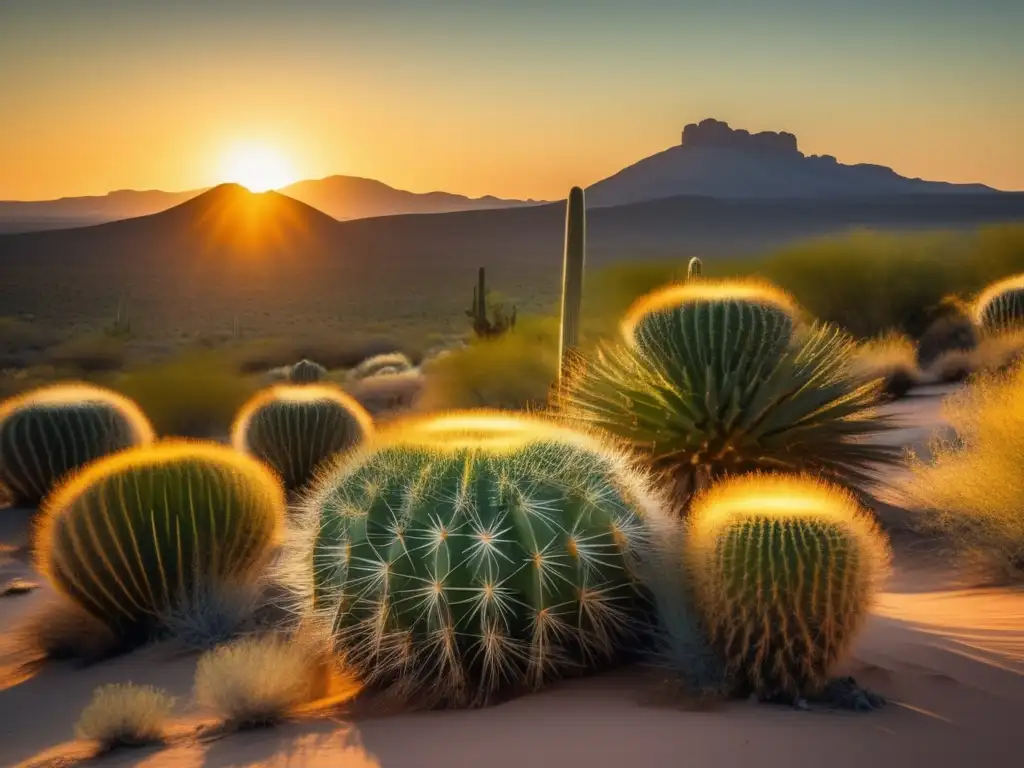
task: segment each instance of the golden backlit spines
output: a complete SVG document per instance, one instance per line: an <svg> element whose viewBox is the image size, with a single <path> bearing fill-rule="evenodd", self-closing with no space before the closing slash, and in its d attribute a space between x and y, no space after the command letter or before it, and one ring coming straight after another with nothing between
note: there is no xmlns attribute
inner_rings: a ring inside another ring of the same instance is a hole
<svg viewBox="0 0 1024 768"><path fill-rule="evenodd" d="M972 311L975 322L983 329L989 331L1019 330L1024 324L1024 273L1004 278L986 286L974 301Z"/></svg>

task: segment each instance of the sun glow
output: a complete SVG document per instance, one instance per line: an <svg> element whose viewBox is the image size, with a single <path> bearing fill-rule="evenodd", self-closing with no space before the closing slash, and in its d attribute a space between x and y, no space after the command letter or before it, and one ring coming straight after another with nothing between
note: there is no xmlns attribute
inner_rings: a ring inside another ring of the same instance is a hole
<svg viewBox="0 0 1024 768"><path fill-rule="evenodd" d="M286 158L272 148L261 145L246 144L233 146L224 158L222 175L223 181L238 183L253 192L262 192L287 186L297 180L295 172Z"/></svg>

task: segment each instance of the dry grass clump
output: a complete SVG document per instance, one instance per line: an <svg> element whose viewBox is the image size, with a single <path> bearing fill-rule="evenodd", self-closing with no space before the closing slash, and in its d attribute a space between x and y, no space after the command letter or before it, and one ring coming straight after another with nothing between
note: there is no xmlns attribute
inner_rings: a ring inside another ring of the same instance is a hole
<svg viewBox="0 0 1024 768"><path fill-rule="evenodd" d="M124 650L124 644L106 625L67 599L59 598L49 601L29 615L15 629L18 646L31 655L56 660L76 660L91 664L116 655Z"/></svg>
<svg viewBox="0 0 1024 768"><path fill-rule="evenodd" d="M927 377L945 383L961 382L977 372L982 374L1003 372L1012 367L1024 357L1024 331L1008 331L982 337L976 348L968 350L951 350L938 356L926 370Z"/></svg>
<svg viewBox="0 0 1024 768"><path fill-rule="evenodd" d="M90 702L83 711L75 727L76 735L81 738L97 742L104 751L121 746L136 746L157 743L163 739L165 726L174 704L174 699L165 693L150 686L137 686L130 683L105 685L96 689Z"/></svg>
<svg viewBox="0 0 1024 768"><path fill-rule="evenodd" d="M415 405L425 386L425 377L417 368L398 373L380 374L345 383L345 388L370 414L375 416L384 413L409 410Z"/></svg>
<svg viewBox="0 0 1024 768"><path fill-rule="evenodd" d="M957 434L953 439L935 438L929 448L933 459L925 461L913 454L908 462L911 471L902 488L908 506L918 511L917 522L924 531L946 537L964 560L984 566L994 575L1016 581L1024 581L1024 366L1017 366L1008 372L983 374L965 389L947 400L943 411Z"/></svg>
<svg viewBox="0 0 1024 768"><path fill-rule="evenodd" d="M275 633L261 636L251 636L208 652L199 659L195 681L195 696L198 704L216 716L229 728L251 728L271 725L310 709L318 702L340 703L355 695L359 686L350 679L338 675L331 661L302 638L287 638Z"/></svg>
<svg viewBox="0 0 1024 768"><path fill-rule="evenodd" d="M906 335L890 331L884 335L859 344L851 361L851 372L857 378L865 382L883 379L883 391L889 398L899 398L921 383L921 374L916 363L916 348L913 341Z"/></svg>
<svg viewBox="0 0 1024 768"><path fill-rule="evenodd" d="M160 618L169 637L188 650L208 650L237 636L253 625L261 601L262 583L257 582L242 582L211 586L201 591L186 604L176 607Z"/></svg>

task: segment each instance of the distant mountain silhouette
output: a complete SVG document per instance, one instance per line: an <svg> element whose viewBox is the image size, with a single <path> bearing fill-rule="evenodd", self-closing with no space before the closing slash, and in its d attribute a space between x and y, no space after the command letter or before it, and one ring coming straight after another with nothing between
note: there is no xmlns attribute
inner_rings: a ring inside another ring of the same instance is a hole
<svg viewBox="0 0 1024 768"><path fill-rule="evenodd" d="M696 195L730 199L829 198L872 197L902 194L995 192L992 188L979 184L954 184L903 177L888 167L868 164L845 165L828 155L808 156L799 151L796 136L790 133L768 131L754 134L742 129L732 129L727 123L710 118L684 127L680 144L640 161L587 188L588 205L608 206L682 195Z"/></svg>

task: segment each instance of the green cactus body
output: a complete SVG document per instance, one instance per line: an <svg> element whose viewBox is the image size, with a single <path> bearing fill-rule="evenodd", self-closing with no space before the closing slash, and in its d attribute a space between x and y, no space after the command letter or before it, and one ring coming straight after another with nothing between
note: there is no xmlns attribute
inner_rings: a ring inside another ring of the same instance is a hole
<svg viewBox="0 0 1024 768"><path fill-rule="evenodd" d="M407 356L400 352L393 352L374 356L367 359L362 362L352 370L351 377L357 380L376 375L383 369L396 369L400 372L411 370L414 366Z"/></svg>
<svg viewBox="0 0 1024 768"><path fill-rule="evenodd" d="M232 430L232 443L239 450L252 455L265 462L279 474L287 490L295 491L307 484L324 462L354 447L373 431L372 418L360 404L337 387L310 385L274 386L256 395L240 410Z"/></svg>
<svg viewBox="0 0 1024 768"><path fill-rule="evenodd" d="M621 343L604 345L595 359L585 364L559 398L559 406L569 420L610 432L637 450L666 481L678 511L683 512L692 496L718 477L757 470L798 472L810 469L844 481L861 482L869 477L874 462L898 462L899 450L865 439L887 428L887 422L873 412L878 399L877 383L861 384L847 372L854 345L848 337L829 326L798 327L796 307L783 292L757 283L717 283L703 280L669 287L640 300L623 320Z"/></svg>
<svg viewBox="0 0 1024 768"><path fill-rule="evenodd" d="M975 303L975 321L985 333L997 333L1005 331L1015 331L1024 329L1024 274L1013 276L992 284L982 292Z"/></svg>
<svg viewBox="0 0 1024 768"><path fill-rule="evenodd" d="M541 420L488 412L464 412L402 423L323 477L305 501L308 539L296 558L313 581L307 589L314 611L344 657L368 683L448 706L484 705L501 691L536 688L553 677L597 667L634 646L650 606L636 578L637 563L651 547L664 520L656 499L622 457L587 437Z"/></svg>
<svg viewBox="0 0 1024 768"><path fill-rule="evenodd" d="M188 609L219 588L247 582L260 574L282 533L285 502L279 482L262 464L227 447L212 443L170 441L119 453L92 464L59 489L47 500L35 541L38 565L57 589L131 642L145 641L162 631L161 618Z"/></svg>
<svg viewBox="0 0 1024 768"><path fill-rule="evenodd" d="M325 367L317 363L307 359L303 359L291 367L288 377L290 382L296 384L317 383L327 378L328 373Z"/></svg>
<svg viewBox="0 0 1024 768"><path fill-rule="evenodd" d="M563 268L561 320L561 331L559 353L559 387L563 383L572 364L572 356L579 342L585 258L586 220L585 196L582 188L574 187L570 191L567 203L566 228Z"/></svg>
<svg viewBox="0 0 1024 768"><path fill-rule="evenodd" d="M889 565L888 542L849 492L808 477L752 475L724 482L698 498L694 505L684 559L693 576L700 610L710 639L738 688L768 697L796 697L820 692L836 662L843 656L868 612L874 595Z"/></svg>
<svg viewBox="0 0 1024 768"><path fill-rule="evenodd" d="M32 391L0 405L0 483L8 488L17 504L36 507L64 476L103 456L131 447L152 443L153 431L147 419L133 402L111 391L86 384L61 384Z"/></svg>
<svg viewBox="0 0 1024 768"><path fill-rule="evenodd" d="M700 258L695 256L691 258L688 264L687 275L687 280L690 281L697 279L701 276L702 270L702 262Z"/></svg>

